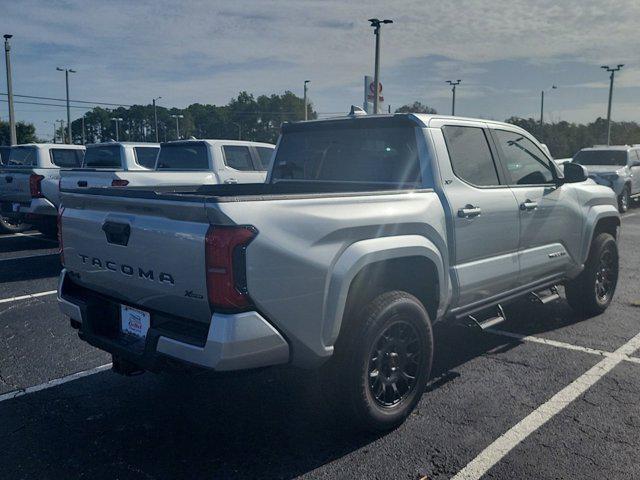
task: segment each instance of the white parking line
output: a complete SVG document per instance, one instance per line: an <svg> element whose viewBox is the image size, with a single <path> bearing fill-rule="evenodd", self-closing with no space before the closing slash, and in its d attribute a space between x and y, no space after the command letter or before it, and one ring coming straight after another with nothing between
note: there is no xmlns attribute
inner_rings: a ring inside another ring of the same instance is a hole
<svg viewBox="0 0 640 480"><path fill-rule="evenodd" d="M1 402L50 388L66 383L110 369L112 365L111 363L104 365L56 379L54 379L39 385L28 387L27 388L10 392L0 395L0 402Z"/></svg>
<svg viewBox="0 0 640 480"><path fill-rule="evenodd" d="M26 256L16 257L1 258L0 261L1 262L13 260L23 260L33 258L43 257L50 256L56 256L60 254L57 252L53 252L51 253L43 253L31 255Z"/></svg>
<svg viewBox="0 0 640 480"><path fill-rule="evenodd" d="M58 244L58 241L50 238L45 237L39 232L36 232L32 233L26 233L28 234L22 233L17 233L14 235L21 237L29 237L37 235L41 235L38 237L34 239L46 242Z"/></svg>
<svg viewBox="0 0 640 480"><path fill-rule="evenodd" d="M491 444L457 474L453 478L453 480L475 480L479 479L521 442L560 412L619 364L624 361L623 357L627 357L640 348L640 333L614 352L615 356L607 356L590 369L535 410Z"/></svg>
<svg viewBox="0 0 640 480"><path fill-rule="evenodd" d="M496 329L488 329L487 332L503 336L514 338L522 341L542 344L570 350L579 351L600 356L607 357L617 358L634 363L640 364L640 358L633 357L628 355L620 355L614 352L609 352L571 344L554 340L531 336L522 335L517 333Z"/></svg>
<svg viewBox="0 0 640 480"><path fill-rule="evenodd" d="M20 232L19 232L17 233L0 235L0 239L5 238L26 237L28 237L38 235L43 235L39 232L24 233Z"/></svg>
<svg viewBox="0 0 640 480"><path fill-rule="evenodd" d="M51 290L53 291L48 291L31 294L28 294L4 299L0 299L0 304L7 303L24 300L34 298L51 295L56 294L58 290Z"/></svg>

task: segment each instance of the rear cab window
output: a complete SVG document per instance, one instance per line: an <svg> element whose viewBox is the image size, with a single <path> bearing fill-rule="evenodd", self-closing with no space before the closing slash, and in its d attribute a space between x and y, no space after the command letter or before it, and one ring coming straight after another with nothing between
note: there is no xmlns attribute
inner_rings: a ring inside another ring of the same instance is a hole
<svg viewBox="0 0 640 480"><path fill-rule="evenodd" d="M0 146L0 167L1 165L5 165L8 163L9 159L10 151L10 147L4 147Z"/></svg>
<svg viewBox="0 0 640 480"><path fill-rule="evenodd" d="M9 159L6 165L8 167L32 167L37 166L38 152L36 147L13 147L10 152Z"/></svg>
<svg viewBox="0 0 640 480"><path fill-rule="evenodd" d="M223 151L225 164L229 167L241 171L254 171L255 169L250 150L248 146L228 145L223 145L222 149Z"/></svg>
<svg viewBox="0 0 640 480"><path fill-rule="evenodd" d="M50 158L52 163L57 166L63 168L79 168L82 164L84 151L77 149L51 148L50 151Z"/></svg>
<svg viewBox="0 0 640 480"><path fill-rule="evenodd" d="M454 173L460 179L474 186L487 187L500 185L498 171L484 129L480 127L462 126L444 126L442 129Z"/></svg>
<svg viewBox="0 0 640 480"><path fill-rule="evenodd" d="M159 147L134 147L134 151L136 159L136 162L139 166L150 169L154 169L156 164L156 160L159 152Z"/></svg>
<svg viewBox="0 0 640 480"><path fill-rule="evenodd" d="M163 144L160 149L157 160L157 170L210 170L208 152L208 150L205 143L200 142L198 143L189 143Z"/></svg>
<svg viewBox="0 0 640 480"><path fill-rule="evenodd" d="M122 153L120 145L112 145L110 146L91 146L87 148L84 159L84 168L103 168L118 169L122 168Z"/></svg>
<svg viewBox="0 0 640 480"><path fill-rule="evenodd" d="M627 152L623 150L614 150L599 149L595 150L582 150L575 155L572 162L587 166L623 166L627 164Z"/></svg>
<svg viewBox="0 0 640 480"><path fill-rule="evenodd" d="M270 168L271 164L271 160L273 156L274 148L264 147L259 146L255 147L257 154L258 165L257 166L259 171L266 171Z"/></svg>
<svg viewBox="0 0 640 480"><path fill-rule="evenodd" d="M302 124L285 124L274 161L271 182L289 181L342 182L374 183L405 188L415 188L421 185L420 165L415 131L416 125L409 120L398 118L365 119L341 120Z"/></svg>

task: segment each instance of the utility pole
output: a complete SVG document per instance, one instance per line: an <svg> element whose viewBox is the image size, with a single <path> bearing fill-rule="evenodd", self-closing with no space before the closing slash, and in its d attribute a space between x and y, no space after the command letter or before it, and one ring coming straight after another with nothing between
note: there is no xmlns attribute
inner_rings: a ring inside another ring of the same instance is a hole
<svg viewBox="0 0 640 480"><path fill-rule="evenodd" d="M456 92L456 86L460 84L461 80L459 79L455 81L449 80L445 82L452 86L452 116L455 116L455 112Z"/></svg>
<svg viewBox="0 0 640 480"><path fill-rule="evenodd" d="M374 78L374 103L373 108L374 114L378 114L379 98L379 90L380 82L379 73L380 53L381 31L382 24L390 24L394 22L388 19L380 20L376 18L368 19L370 26L374 27L374 34L376 38L375 45L375 55Z"/></svg>
<svg viewBox="0 0 640 480"><path fill-rule="evenodd" d="M160 143L159 142L158 121L156 101L162 98L161 96L154 98L153 97L152 104L153 102L154 119L154 123L155 127L154 127L156 143Z"/></svg>
<svg viewBox="0 0 640 480"><path fill-rule="evenodd" d="M83 114L82 117L82 145L84 145L86 144L85 127L85 114Z"/></svg>
<svg viewBox="0 0 640 480"><path fill-rule="evenodd" d="M541 90L541 102L540 121L540 126L544 125L543 124L544 112L544 104L545 90ZM549 90L557 89L557 85L552 85Z"/></svg>
<svg viewBox="0 0 640 480"><path fill-rule="evenodd" d="M65 143L64 140L64 120L60 119L55 122L60 122L60 126L61 138L61 143ZM55 144L55 141L54 142Z"/></svg>
<svg viewBox="0 0 640 480"><path fill-rule="evenodd" d="M310 83L310 80L305 80L304 83L304 120L307 121L308 119L308 98L307 100L308 83Z"/></svg>
<svg viewBox="0 0 640 480"><path fill-rule="evenodd" d="M67 118L68 136L67 143L73 143L72 136L72 128L70 112L69 87L69 73L76 73L76 71L72 69L67 68L57 67L55 70L65 72L66 90L66 100Z"/></svg>
<svg viewBox="0 0 640 480"><path fill-rule="evenodd" d="M119 122L122 122L123 120L123 119L119 117L115 117L110 119L113 121L115 121L116 127L116 141L119 141Z"/></svg>
<svg viewBox="0 0 640 480"><path fill-rule="evenodd" d="M607 145L610 145L611 137L611 117L612 101L612 97L614 81L615 73L623 68L625 64L618 64L615 68L611 68L608 66L602 66L600 67L610 73L610 83L608 104L607 117Z"/></svg>
<svg viewBox="0 0 640 480"><path fill-rule="evenodd" d="M4 36L5 42L4 44L5 48L6 76L7 80L8 106L9 110L10 138L10 145L16 145L17 141L15 117L12 83L12 76L10 58L10 47L9 40L14 35L6 34Z"/></svg>
<svg viewBox="0 0 640 480"><path fill-rule="evenodd" d="M175 114L177 115L171 115L172 118L175 118L176 122L176 128L177 140L181 139L180 138L179 124L179 120L180 118L184 118L184 115L180 114Z"/></svg>

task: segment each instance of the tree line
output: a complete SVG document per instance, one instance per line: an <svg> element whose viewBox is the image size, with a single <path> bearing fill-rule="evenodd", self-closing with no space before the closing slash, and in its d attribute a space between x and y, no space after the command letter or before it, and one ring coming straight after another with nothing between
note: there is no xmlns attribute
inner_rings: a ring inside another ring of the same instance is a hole
<svg viewBox="0 0 640 480"><path fill-rule="evenodd" d="M184 109L157 107L159 141L177 140L176 121L170 115L183 115L179 120L180 138L208 138L241 139L274 143L277 139L283 121L298 121L304 118L304 100L288 90L281 95L276 94L255 96L244 91L226 105L221 106L195 103ZM111 118L120 118L118 137L124 141L156 141L153 105L135 105L111 109L97 107L84 114L85 143L96 143L116 139L116 123ZM539 121L532 118L511 117L505 121L523 128L547 145L555 158L571 157L582 148L606 143L607 121L601 117L588 124L580 124L563 121L540 125ZM640 125L636 122L612 122L612 144L640 144ZM18 143L29 143L38 141L33 124L17 122ZM434 109L417 101L398 108L396 113L438 113ZM73 143L82 143L82 118L72 121ZM8 122L0 121L0 145L8 145L10 136ZM308 119L318 118L310 103L308 107ZM59 139L66 138L66 129L58 128L57 135Z"/></svg>

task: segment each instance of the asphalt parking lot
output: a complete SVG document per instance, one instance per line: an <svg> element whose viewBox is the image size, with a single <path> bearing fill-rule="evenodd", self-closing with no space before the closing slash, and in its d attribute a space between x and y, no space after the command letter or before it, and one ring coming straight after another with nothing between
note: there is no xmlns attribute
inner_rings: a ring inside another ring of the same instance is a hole
<svg viewBox="0 0 640 480"><path fill-rule="evenodd" d="M58 310L54 292L60 267L55 244L37 234L0 236L0 478L24 478L322 478L413 479L476 478L539 478L627 479L640 477L640 407L640 209L624 215L621 242L621 272L615 301L605 314L588 320L575 316L564 300L540 307L524 301L507 308L508 321L493 332L480 332L462 327L437 328L435 373L416 411L400 429L383 436L360 435L345 429L323 406L322 397L306 372L282 369L266 370L233 376L153 374L124 378L109 371L109 356L81 342Z"/></svg>

